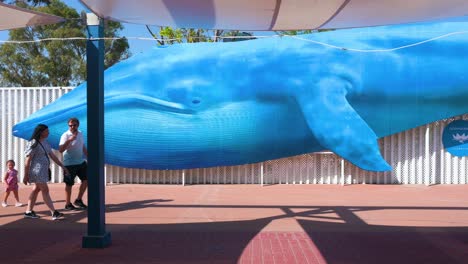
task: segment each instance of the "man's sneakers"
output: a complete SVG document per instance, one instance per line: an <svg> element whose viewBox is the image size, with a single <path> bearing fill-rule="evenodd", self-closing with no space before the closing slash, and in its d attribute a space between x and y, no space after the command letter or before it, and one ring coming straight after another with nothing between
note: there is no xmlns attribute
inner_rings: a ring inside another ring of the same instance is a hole
<svg viewBox="0 0 468 264"><path fill-rule="evenodd" d="M64 214L61 213L56 210L55 210L52 216L52 220L56 220L64 218Z"/></svg>
<svg viewBox="0 0 468 264"><path fill-rule="evenodd" d="M74 203L75 204L70 203L65 206L65 209L68 210L73 211L78 210L82 210L87 209L87 207L83 202L81 199L76 199Z"/></svg>
<svg viewBox="0 0 468 264"><path fill-rule="evenodd" d="M33 211L28 211L30 212L25 212L24 214L24 218L31 218L36 219L41 218Z"/></svg>
<svg viewBox="0 0 468 264"><path fill-rule="evenodd" d="M87 204L86 206L81 199L76 199L74 203L74 205L80 209L85 209L87 208Z"/></svg>
<svg viewBox="0 0 468 264"><path fill-rule="evenodd" d="M80 210L74 206L74 205L70 203L71 204L68 204L65 206L65 210L73 211Z"/></svg>
<svg viewBox="0 0 468 264"><path fill-rule="evenodd" d="M2 202L1 206L2 204L2 207L7 207L9 205L5 202Z"/></svg>

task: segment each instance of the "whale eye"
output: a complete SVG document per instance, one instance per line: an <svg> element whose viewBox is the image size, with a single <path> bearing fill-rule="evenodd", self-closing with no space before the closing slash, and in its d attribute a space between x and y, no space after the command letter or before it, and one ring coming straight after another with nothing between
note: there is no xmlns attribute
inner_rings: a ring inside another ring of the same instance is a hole
<svg viewBox="0 0 468 264"><path fill-rule="evenodd" d="M193 99L192 102L194 104L200 104L201 100L200 102L200 99Z"/></svg>

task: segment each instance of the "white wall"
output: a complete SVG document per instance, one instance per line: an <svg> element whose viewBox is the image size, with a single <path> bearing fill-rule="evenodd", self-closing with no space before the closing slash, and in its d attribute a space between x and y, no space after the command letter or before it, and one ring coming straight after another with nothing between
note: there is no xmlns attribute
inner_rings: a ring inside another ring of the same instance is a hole
<svg viewBox="0 0 468 264"><path fill-rule="evenodd" d="M443 129L452 119L440 121L381 139L380 144L384 158L393 166L393 172L379 173L364 171L343 160L332 153L322 153L308 154L260 163L240 166L220 167L201 169L165 171L130 169L107 165L105 169L107 183L180 184L258 184L262 183L267 184L350 184L364 183L385 184L466 184L467 180L468 162L466 157L455 157L444 150L441 141ZM1 111L0 122L0 145L1 149L0 156L2 172L5 168L5 162L9 159L14 159L21 176L24 165L24 149L26 141L12 136L11 132L13 125L72 89L68 87L33 88L0 88L0 107ZM53 182L62 182L62 175L55 163L52 167L53 175ZM455 118L468 120L468 114Z"/></svg>

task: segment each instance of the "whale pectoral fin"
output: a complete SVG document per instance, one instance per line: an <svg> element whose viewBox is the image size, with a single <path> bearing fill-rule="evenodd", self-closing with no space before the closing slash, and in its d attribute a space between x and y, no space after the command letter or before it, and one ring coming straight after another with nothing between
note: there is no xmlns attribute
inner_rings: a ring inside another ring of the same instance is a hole
<svg viewBox="0 0 468 264"><path fill-rule="evenodd" d="M322 146L330 150L359 167L366 170L377 171L386 171L391 170L391 166L385 161L381 155L377 141L377 136L367 124L352 107L348 102L346 98L346 90L344 81L331 78L320 81L318 89L307 95L297 98L298 103L301 107L307 123L311 131Z"/></svg>

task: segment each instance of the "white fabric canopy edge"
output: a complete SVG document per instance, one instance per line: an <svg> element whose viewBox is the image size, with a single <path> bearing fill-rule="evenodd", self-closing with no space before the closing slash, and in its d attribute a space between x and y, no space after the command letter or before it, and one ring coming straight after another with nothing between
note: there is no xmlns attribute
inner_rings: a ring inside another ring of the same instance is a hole
<svg viewBox="0 0 468 264"><path fill-rule="evenodd" d="M337 0L196 0L141 0L137 1L119 0L79 0L89 9L101 18L130 23L183 28L194 28L240 30L247 30L252 31L263 30L333 29L363 27L430 21L468 15L468 0L462 0Z"/></svg>
<svg viewBox="0 0 468 264"><path fill-rule="evenodd" d="M0 3L0 30L7 30L25 27L28 26L32 26L50 24L59 23L65 21L65 19L61 17L26 9L2 3Z"/></svg>

